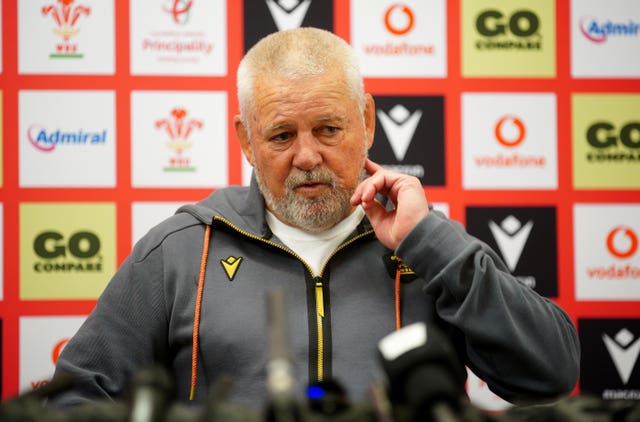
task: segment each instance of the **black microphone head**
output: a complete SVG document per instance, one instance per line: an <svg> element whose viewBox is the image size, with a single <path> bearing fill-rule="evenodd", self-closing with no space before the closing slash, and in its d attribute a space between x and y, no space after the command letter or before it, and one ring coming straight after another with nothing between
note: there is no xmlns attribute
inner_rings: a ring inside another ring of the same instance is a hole
<svg viewBox="0 0 640 422"><path fill-rule="evenodd" d="M392 402L408 406L420 414L436 403L445 402L454 407L458 407L462 398L466 397L465 385L466 381L466 371L464 367L459 361L451 342L435 324L416 323L407 326L386 336L379 342L378 349L382 367L387 378L388 393Z"/></svg>

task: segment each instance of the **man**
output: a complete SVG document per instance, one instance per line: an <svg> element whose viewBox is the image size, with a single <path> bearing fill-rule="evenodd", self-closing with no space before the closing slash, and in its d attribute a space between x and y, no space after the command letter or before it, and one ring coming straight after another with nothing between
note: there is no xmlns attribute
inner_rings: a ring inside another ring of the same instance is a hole
<svg viewBox="0 0 640 422"><path fill-rule="evenodd" d="M430 209L418 179L386 170L366 157L374 138L375 112L372 96L365 93L356 58L347 43L327 31L305 28L275 33L258 42L245 56L238 69L239 116L234 117L235 131L255 175L250 187L221 188L197 205L187 206L149 232L137 245L104 291L90 317L60 355L56 373L69 372L79 380L79 388L57 399L59 404L68 404L92 399L121 397L133 373L159 362L175 375L176 400L204 403L210 386L226 374L234 380L232 400L259 408L265 397L264 373L267 349L265 295L275 289L285 289L291 348L300 384L333 378L343 382L352 400L364 400L367 389L376 381L376 343L399 326L418 321L434 321L449 335L462 361L486 381L492 390L508 400L555 397L569 392L578 380L579 348L575 330L568 316L556 305L518 282L492 250L464 232L461 225ZM386 197L393 206L385 207L375 198Z"/></svg>

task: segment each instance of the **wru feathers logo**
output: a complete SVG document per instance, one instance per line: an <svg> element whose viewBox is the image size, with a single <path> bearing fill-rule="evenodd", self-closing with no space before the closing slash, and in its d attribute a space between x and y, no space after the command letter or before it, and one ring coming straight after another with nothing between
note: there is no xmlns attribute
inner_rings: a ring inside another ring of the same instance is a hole
<svg viewBox="0 0 640 422"><path fill-rule="evenodd" d="M63 42L56 44L55 53L50 54L50 58L82 58L83 54L78 53L78 45L70 42L71 38L78 34L79 30L76 25L81 16L86 16L90 15L91 9L88 7L74 4L74 0L58 0L56 4L43 6L42 11L42 16L51 16L55 22L56 26L52 31L63 38Z"/></svg>

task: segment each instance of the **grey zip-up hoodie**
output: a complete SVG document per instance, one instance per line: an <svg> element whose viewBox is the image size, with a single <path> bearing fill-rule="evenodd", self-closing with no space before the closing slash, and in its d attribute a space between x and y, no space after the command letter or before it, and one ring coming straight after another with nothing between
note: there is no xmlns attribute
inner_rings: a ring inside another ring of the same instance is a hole
<svg viewBox="0 0 640 422"><path fill-rule="evenodd" d="M176 401L187 402L192 388L196 404L205 402L209 388L224 374L233 379L232 401L254 407L262 406L266 395L264 379L267 356L266 293L280 288L286 292L289 337L300 391L312 380L335 378L344 385L352 400L365 400L368 388L378 379L377 342L395 329L397 317L404 325L419 321L435 321L449 335L463 363L484 379L495 393L510 401L522 399L550 399L571 391L577 381L579 369L579 343L572 321L557 305L515 280L499 257L485 244L466 233L461 225L432 210L393 252L378 242L366 218L332 255L319 274L313 274L306 264L272 235L265 221L263 199L254 180L250 187L231 187L218 190L198 204L186 206L151 230L138 243L107 286L87 320L63 350L55 371L73 374L79 383L77 388L56 398L55 404L66 405L92 399L121 398L133 374L158 362L170 370L175 378ZM399 316L396 311L394 258L398 256L415 275L402 276Z"/></svg>

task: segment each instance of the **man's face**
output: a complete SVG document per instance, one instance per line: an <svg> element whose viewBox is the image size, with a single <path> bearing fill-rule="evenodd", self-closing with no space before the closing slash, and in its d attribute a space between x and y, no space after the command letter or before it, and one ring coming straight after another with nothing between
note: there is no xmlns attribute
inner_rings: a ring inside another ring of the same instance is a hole
<svg viewBox="0 0 640 422"><path fill-rule="evenodd" d="M295 81L270 77L258 79L254 87L254 106L248 118L249 127L245 128L237 115L235 124L246 157L253 166L268 209L285 223L310 231L321 231L334 226L352 211L349 199L362 177L367 150L371 146L375 121L373 99L368 95L363 116L342 75L334 71L328 71L321 75Z"/></svg>

